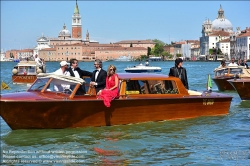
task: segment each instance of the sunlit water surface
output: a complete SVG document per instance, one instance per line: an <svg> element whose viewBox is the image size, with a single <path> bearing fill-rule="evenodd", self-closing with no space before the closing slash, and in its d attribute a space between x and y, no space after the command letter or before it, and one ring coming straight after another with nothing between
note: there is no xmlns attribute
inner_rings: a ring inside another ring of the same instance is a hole
<svg viewBox="0 0 250 166"><path fill-rule="evenodd" d="M2 118L0 118L1 128L1 162L5 159L10 158L15 151L16 159L20 158L20 153L24 155L22 160L15 161L12 165L17 165L24 161L26 165L35 165L29 162L37 162L41 165L42 163L51 165L58 161L62 165L70 165L74 164L85 165L176 165L244 165L250 165L250 101L241 101L238 95L235 91L227 91L223 93L233 96L233 98L228 115L212 117L202 117L191 119L172 121L152 122L136 124L106 127L93 127L70 129L16 130L11 130ZM184 62L183 66L187 69L189 85L190 89L195 90L202 91L206 89L206 82L209 73L213 78L213 69L219 65L219 62ZM4 90L0 92L5 93L23 91L27 90L29 85L13 85L11 82L11 71L16 62L1 62L1 80L9 84L11 90ZM106 70L109 64L114 64L117 68L118 72L124 72L124 68L138 64L138 62L104 62L103 68ZM173 66L175 62L149 62L153 66L158 66L162 68L162 74L168 74L169 68ZM94 70L93 62L79 62L79 68L90 71ZM47 62L47 72L52 72L59 68L59 62ZM218 91L218 89L213 81L213 91ZM76 160L68 160L72 158ZM178 104L175 108L178 109Z"/></svg>

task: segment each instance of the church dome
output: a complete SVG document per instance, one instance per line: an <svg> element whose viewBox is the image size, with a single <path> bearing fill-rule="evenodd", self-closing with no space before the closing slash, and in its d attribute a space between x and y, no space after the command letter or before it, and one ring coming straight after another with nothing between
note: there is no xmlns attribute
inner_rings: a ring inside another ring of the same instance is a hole
<svg viewBox="0 0 250 166"><path fill-rule="evenodd" d="M212 23L212 29L217 31L222 30L223 30L227 32L233 31L233 27L230 21L226 19L215 19Z"/></svg>
<svg viewBox="0 0 250 166"><path fill-rule="evenodd" d="M63 30L60 31L58 37L71 37L71 35L70 31L66 29L66 25L64 23Z"/></svg>
<svg viewBox="0 0 250 166"><path fill-rule="evenodd" d="M212 23L212 30L219 31L224 30L222 31L231 32L233 31L233 27L231 22L225 18L224 14L224 10L223 10L221 5L220 4L220 9L218 11L218 16Z"/></svg>

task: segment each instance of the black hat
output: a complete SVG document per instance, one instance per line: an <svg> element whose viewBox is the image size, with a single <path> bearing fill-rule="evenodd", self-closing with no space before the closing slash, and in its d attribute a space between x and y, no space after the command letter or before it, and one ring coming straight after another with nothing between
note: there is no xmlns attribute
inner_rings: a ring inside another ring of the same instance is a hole
<svg viewBox="0 0 250 166"><path fill-rule="evenodd" d="M175 61L175 64L178 65L179 65L180 62L184 62L183 61L181 58L177 58Z"/></svg>

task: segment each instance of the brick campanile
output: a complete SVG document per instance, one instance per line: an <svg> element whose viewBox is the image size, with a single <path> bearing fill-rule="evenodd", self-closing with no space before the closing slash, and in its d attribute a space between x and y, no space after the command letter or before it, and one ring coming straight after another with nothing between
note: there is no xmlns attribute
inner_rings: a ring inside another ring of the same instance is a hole
<svg viewBox="0 0 250 166"><path fill-rule="evenodd" d="M82 29L81 18L78 7L77 0L76 0L76 4L74 12L74 15L72 17L72 38L82 38Z"/></svg>

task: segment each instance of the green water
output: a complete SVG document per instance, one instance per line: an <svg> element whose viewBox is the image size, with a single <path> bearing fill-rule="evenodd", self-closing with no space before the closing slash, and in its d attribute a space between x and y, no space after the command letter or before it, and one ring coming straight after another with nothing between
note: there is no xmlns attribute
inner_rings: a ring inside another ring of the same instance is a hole
<svg viewBox="0 0 250 166"><path fill-rule="evenodd" d="M236 91L225 91L224 93L233 96L233 98L228 115L211 117L202 117L190 119L174 121L151 122L136 124L106 127L94 127L70 129L44 130L11 130L1 117L0 119L1 127L1 161L3 165L75 165L179 165L212 165L216 166L221 165L250 165L250 101L241 101ZM207 74L211 74L213 78L213 69L219 65L219 62L184 62L183 66L187 69L189 85L190 89L201 91L206 89ZM1 79L8 83L11 83L11 73L13 66L17 63L11 62L1 62ZM119 72L124 72L124 68L137 64L137 62L104 62L104 70L110 64L114 64L117 68ZM162 67L162 74L168 74L169 68L173 66L173 62L150 62L150 65ZM26 90L28 85L16 85L10 84L11 91L1 91L1 93L6 93ZM59 62L47 62L47 72L52 72L59 68ZM94 70L93 62L80 62L80 68L90 71ZM219 91L213 81L213 91ZM178 104L175 108L178 109Z"/></svg>

